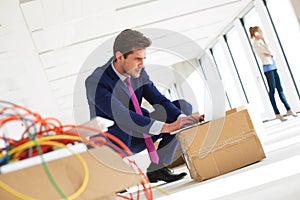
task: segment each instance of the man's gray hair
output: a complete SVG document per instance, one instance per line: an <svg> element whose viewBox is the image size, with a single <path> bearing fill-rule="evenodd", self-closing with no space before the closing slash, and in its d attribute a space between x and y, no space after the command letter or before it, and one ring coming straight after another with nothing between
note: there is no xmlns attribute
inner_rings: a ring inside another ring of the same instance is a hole
<svg viewBox="0 0 300 200"><path fill-rule="evenodd" d="M152 43L151 39L144 36L143 33L140 32L135 30L129 29L125 29L117 36L114 42L113 51L115 57L116 52L119 51L124 55L126 55L130 53L132 51L138 49L144 49L150 46Z"/></svg>

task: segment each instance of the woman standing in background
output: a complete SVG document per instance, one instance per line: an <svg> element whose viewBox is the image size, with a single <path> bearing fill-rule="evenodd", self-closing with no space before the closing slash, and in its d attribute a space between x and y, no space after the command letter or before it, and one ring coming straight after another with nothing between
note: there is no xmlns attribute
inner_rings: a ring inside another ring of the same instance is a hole
<svg viewBox="0 0 300 200"><path fill-rule="evenodd" d="M265 41L262 31L259 26L249 27L250 37L254 40L253 43L253 48L255 52L261 60L263 65L263 70L266 77L269 89L269 97L274 111L277 119L278 119L282 122L288 120L282 116L279 111L276 104L275 97L275 88L276 88L279 95L280 99L284 105L287 111L287 115L291 115L295 117L298 116L292 110L285 97L280 80L280 78L277 72L277 68L274 58L273 60L273 55L268 45Z"/></svg>

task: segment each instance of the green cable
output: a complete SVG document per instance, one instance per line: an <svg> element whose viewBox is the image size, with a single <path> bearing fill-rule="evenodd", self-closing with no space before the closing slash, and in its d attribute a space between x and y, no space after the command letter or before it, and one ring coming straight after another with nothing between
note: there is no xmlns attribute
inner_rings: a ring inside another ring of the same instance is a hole
<svg viewBox="0 0 300 200"><path fill-rule="evenodd" d="M51 182L54 187L61 196L62 197L66 200L68 199L66 195L59 186L53 177L48 166L45 161L43 156L42 156L43 154L39 144L35 137L33 139L35 143L35 145L41 158L43 166L47 175Z"/></svg>
<svg viewBox="0 0 300 200"><path fill-rule="evenodd" d="M35 134L31 134L29 129L28 131L28 136L33 140L38 151L38 153L42 161L42 164L45 171L52 184L57 191L61 196L62 197L66 200L68 199L68 198L56 182L53 176L52 175L50 170L45 160L44 161L43 153L37 140L36 139ZM29 126L28 125L28 121L31 121L23 117L22 116L16 109L10 108L14 111L15 111L20 118L24 123L26 130ZM0 100L0 103L3 103L8 104L13 106L16 104L6 101Z"/></svg>

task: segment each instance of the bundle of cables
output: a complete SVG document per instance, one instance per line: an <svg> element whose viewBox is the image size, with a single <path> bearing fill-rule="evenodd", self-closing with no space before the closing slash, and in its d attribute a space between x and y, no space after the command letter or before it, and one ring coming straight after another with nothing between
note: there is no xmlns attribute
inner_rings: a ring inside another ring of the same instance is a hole
<svg viewBox="0 0 300 200"><path fill-rule="evenodd" d="M80 161L84 170L84 179L79 189L71 195L67 196L58 185L52 175L47 163L44 159L43 154L56 150L60 148L65 148L69 149L67 145L78 143L83 143L92 148L98 148L105 145L111 148L123 158L133 155L130 150L122 141L110 134L97 129L82 125L63 125L58 119L52 118L43 118L37 113L33 112L26 108L10 102L0 100L0 131L3 133L0 136L0 141L4 142L4 147L0 149L0 166L6 165L12 162L17 162L21 160L37 156L41 158L42 165L51 183L55 189L63 199L75 199L79 197L86 188L88 183L89 171L88 167L83 158L78 153L72 152L75 157ZM130 167L131 167L142 177L142 183L136 187L138 187L136 196L129 192L129 196L122 195L117 192L116 196L125 199L140 199L141 197L140 191L143 191L146 199L153 199L152 190L149 181L147 177L138 166L134 160L128 159ZM8 122L20 121L24 127L22 131L20 139L16 140L11 137L3 130L1 130ZM19 192L14 189L0 180L0 187L14 196L21 199L35 199ZM78 129L93 131L97 134L101 134L101 137L94 137L90 139L80 135L77 131L73 131Z"/></svg>

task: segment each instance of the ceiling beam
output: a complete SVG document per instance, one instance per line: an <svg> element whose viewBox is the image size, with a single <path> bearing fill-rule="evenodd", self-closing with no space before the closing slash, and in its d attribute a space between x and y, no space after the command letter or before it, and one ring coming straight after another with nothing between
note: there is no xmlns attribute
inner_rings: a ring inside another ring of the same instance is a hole
<svg viewBox="0 0 300 200"><path fill-rule="evenodd" d="M29 3L27 2L37 1L35 0L19 0L20 4Z"/></svg>

